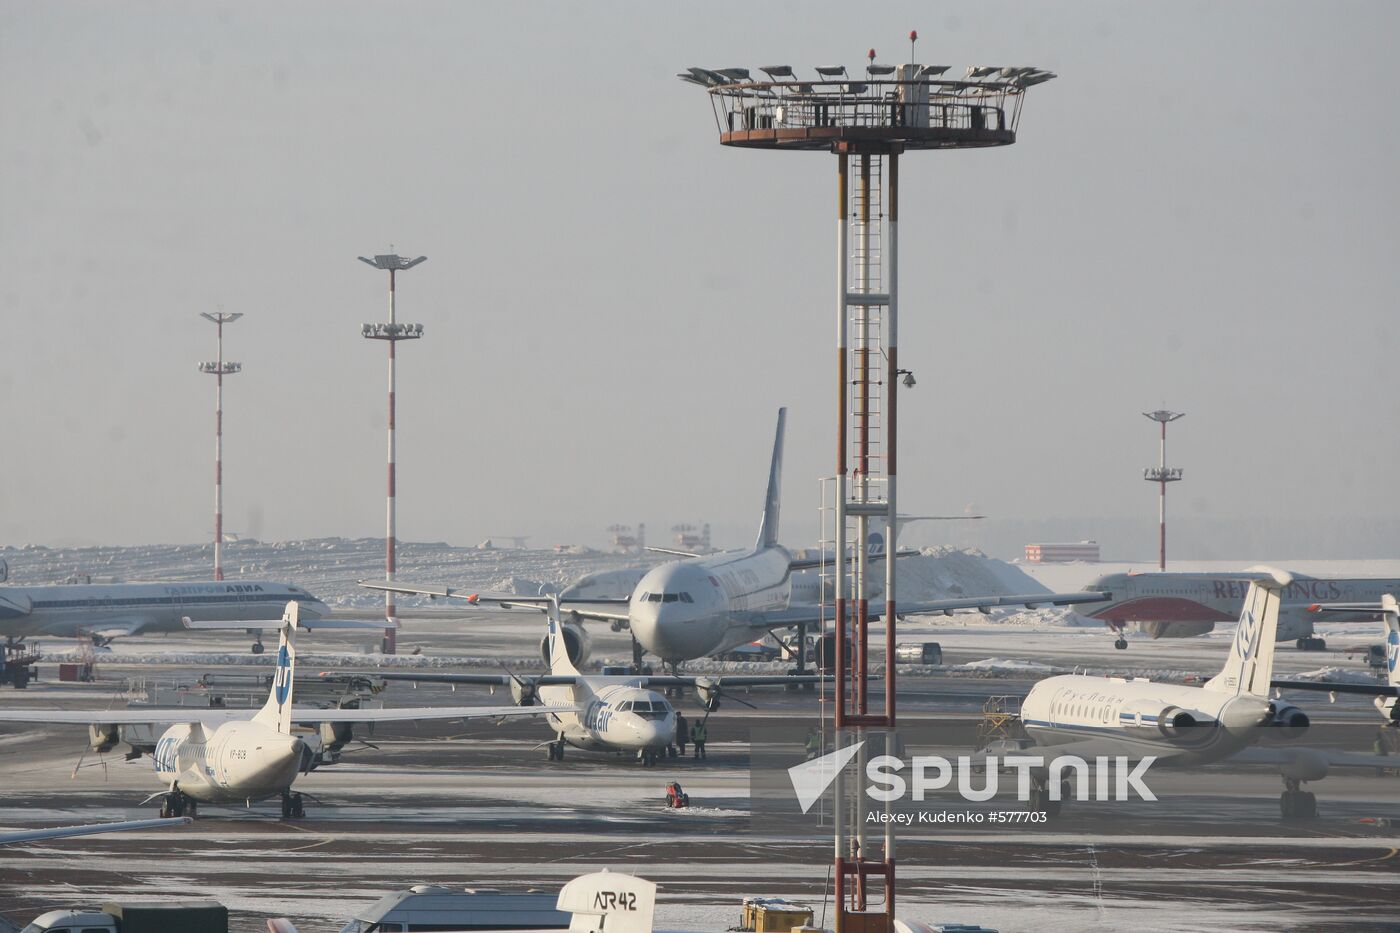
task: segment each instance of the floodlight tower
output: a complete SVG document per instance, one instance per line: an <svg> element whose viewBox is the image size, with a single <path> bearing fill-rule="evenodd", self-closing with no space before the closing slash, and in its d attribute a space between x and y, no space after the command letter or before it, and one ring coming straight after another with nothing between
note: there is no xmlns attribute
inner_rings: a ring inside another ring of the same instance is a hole
<svg viewBox="0 0 1400 933"><path fill-rule="evenodd" d="M885 730L886 749L894 749L896 678L892 662L885 667L883 710L870 709L868 583L872 569L865 544L872 521L884 527L887 552L897 551L896 485L897 395L901 375L909 388L915 380L897 362L899 161L906 151L993 148L1014 143L1026 89L1056 76L1034 67L973 66L960 78L945 78L949 65L879 64L873 48L862 71L850 75L844 66L817 66L815 78L799 78L791 65L762 66L758 79L747 68L690 68L677 76L707 90L722 145L776 151L830 152L836 156L837 255L835 293L837 352L836 470L831 515L823 515L823 536L833 543L835 686L833 720L837 748L862 740L866 729ZM896 913L894 821L887 821L878 859L854 804L859 791L838 775L835 784L835 932L890 930ZM895 657L895 560L885 560L885 658ZM867 890L870 877L884 879L882 903ZM863 768L868 742L858 753Z"/></svg>
<svg viewBox="0 0 1400 933"><path fill-rule="evenodd" d="M360 261L389 273L389 300L390 320L386 323L366 323L362 325L362 336L369 339L386 341L388 348L387 495L386 520L386 583L393 584L395 575L396 519L396 456L395 435L396 347L397 341L422 338L424 325L398 323L396 315L396 272L409 269L425 261L426 255L410 259L394 254L384 254L373 258L357 257ZM395 654L397 619L393 593L386 590L385 600L386 626L382 644L384 654Z"/></svg>
<svg viewBox="0 0 1400 933"><path fill-rule="evenodd" d="M1145 417L1160 423L1160 459L1158 467L1144 469L1144 480L1159 483L1159 571L1166 571L1165 497L1167 484L1171 482L1180 481L1183 477L1182 468L1168 468L1165 462L1166 424L1184 417L1185 413L1159 410L1151 412L1142 412Z"/></svg>
<svg viewBox="0 0 1400 933"><path fill-rule="evenodd" d="M214 580L223 581L222 558L223 531L222 526L222 380L225 375L232 375L241 371L241 363L224 361L222 350L222 329L224 324L233 322L242 317L243 313L225 313L221 311L215 313L201 313L202 317L216 324L217 332L217 357L215 361L201 362L198 367L200 372L216 375L216 424L214 524Z"/></svg>

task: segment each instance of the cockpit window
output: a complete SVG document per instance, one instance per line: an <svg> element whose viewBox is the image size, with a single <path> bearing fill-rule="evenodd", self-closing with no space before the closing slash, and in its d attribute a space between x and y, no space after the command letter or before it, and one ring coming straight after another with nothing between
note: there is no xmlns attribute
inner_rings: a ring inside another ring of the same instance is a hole
<svg viewBox="0 0 1400 933"><path fill-rule="evenodd" d="M626 701L619 704L618 709L621 712L628 712L633 710L633 702L629 701Z"/></svg>
<svg viewBox="0 0 1400 933"><path fill-rule="evenodd" d="M654 720L663 720L669 712L668 704L659 700L655 702L647 701L637 701L632 704L632 712L645 719Z"/></svg>
<svg viewBox="0 0 1400 933"><path fill-rule="evenodd" d="M679 596L681 601L687 603L693 603L693 600L691 596L688 592L683 592L679 594Z"/></svg>
<svg viewBox="0 0 1400 933"><path fill-rule="evenodd" d="M664 602L670 603L673 602L677 602L679 599L679 594L675 593L665 593L664 596Z"/></svg>

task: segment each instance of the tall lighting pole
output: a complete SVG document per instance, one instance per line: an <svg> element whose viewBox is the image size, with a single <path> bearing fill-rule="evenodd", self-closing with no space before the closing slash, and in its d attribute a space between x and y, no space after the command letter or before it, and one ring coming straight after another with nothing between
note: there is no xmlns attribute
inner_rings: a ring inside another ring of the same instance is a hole
<svg viewBox="0 0 1400 933"><path fill-rule="evenodd" d="M1168 423L1184 417L1185 413L1163 410L1142 413L1145 417L1160 423L1160 459L1158 468L1145 468L1144 473L1144 480L1159 483L1159 571L1166 571L1165 497L1167 483L1179 481L1183 478L1182 468L1167 468L1165 459L1166 427Z"/></svg>
<svg viewBox="0 0 1400 933"><path fill-rule="evenodd" d="M241 362L224 362L222 350L222 329L224 324L233 322L242 317L243 313L225 313L221 311L216 313L201 313L202 317L216 324L217 332L217 360L210 362L201 362L198 367L201 372L216 375L216 429L214 527L214 580L223 581L222 558L223 531L222 526L222 380L225 375L232 375L241 371Z"/></svg>
<svg viewBox="0 0 1400 933"><path fill-rule="evenodd" d="M367 323L362 325L362 336L368 339L383 340L388 344L388 409L386 543L386 583L393 584L395 575L396 519L395 495L396 485L395 471L396 455L395 439L396 343L401 340L418 339L423 335L423 324L400 324L396 316L396 272L409 269L425 261L426 256L409 259L395 254L377 255L372 259L361 256L357 258L366 264L389 273L389 300L390 320L386 323ZM396 611L393 592L386 591L385 599L386 625L383 641L383 652L390 655L396 653Z"/></svg>

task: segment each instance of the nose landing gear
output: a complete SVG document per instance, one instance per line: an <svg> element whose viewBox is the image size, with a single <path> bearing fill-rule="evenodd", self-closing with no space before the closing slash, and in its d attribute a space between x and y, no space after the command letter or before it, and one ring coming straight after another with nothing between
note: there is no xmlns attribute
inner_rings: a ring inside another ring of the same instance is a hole
<svg viewBox="0 0 1400 933"><path fill-rule="evenodd" d="M565 742L561 739L548 743L548 759L552 761L562 761L564 757Z"/></svg>

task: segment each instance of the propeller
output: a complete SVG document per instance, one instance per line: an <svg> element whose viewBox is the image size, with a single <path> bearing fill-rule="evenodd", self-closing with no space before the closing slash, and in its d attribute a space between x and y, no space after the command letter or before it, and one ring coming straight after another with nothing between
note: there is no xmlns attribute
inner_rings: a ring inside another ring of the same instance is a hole
<svg viewBox="0 0 1400 933"><path fill-rule="evenodd" d="M498 665L508 674L512 681L511 691L513 701L519 706L532 706L538 704L538 688L536 684L521 677L511 670L504 661L497 661Z"/></svg>
<svg viewBox="0 0 1400 933"><path fill-rule="evenodd" d="M707 714L719 708L720 698L729 699L751 709L759 709L756 705L734 694L723 689L722 682L698 677L695 685L702 708L706 710Z"/></svg>

